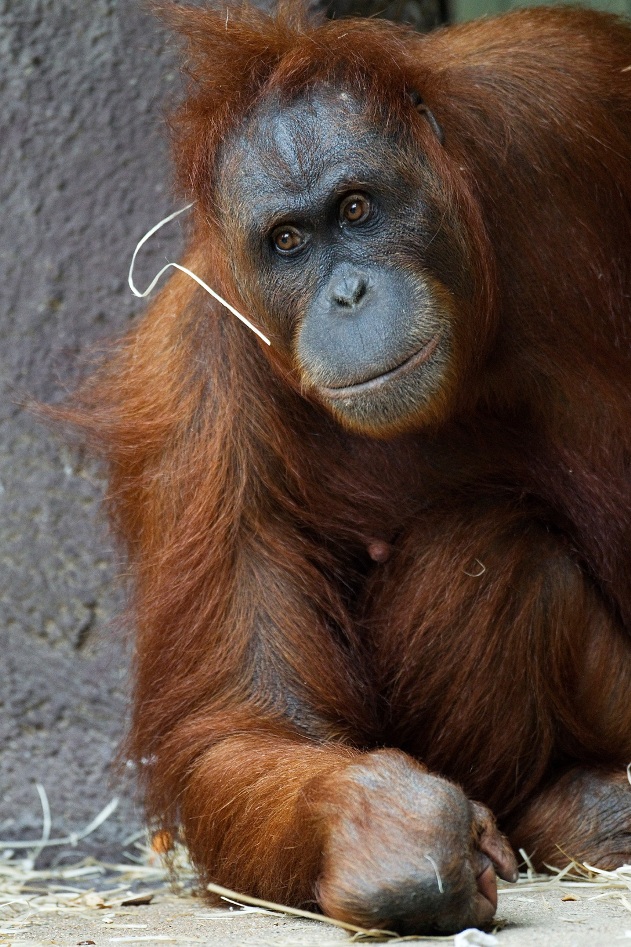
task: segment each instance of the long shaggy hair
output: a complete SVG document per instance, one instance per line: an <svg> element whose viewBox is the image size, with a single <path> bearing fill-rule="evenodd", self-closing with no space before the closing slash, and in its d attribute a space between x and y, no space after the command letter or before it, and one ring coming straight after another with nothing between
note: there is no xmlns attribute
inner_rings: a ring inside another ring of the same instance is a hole
<svg viewBox="0 0 631 947"><path fill-rule="evenodd" d="M132 331L113 346L102 367L57 415L79 428L108 466L110 516L130 561L137 642L134 708L127 749L140 766L149 818L172 829L182 819L194 858L207 877L296 902L313 898L321 831L301 807L306 785L385 742L404 747L509 818L547 780L559 755L607 764L630 752L628 709L599 748L591 722L578 718L569 675L589 648L597 667L612 637L588 638L595 621L630 627L631 318L630 31L620 20L586 11L523 11L422 36L389 23L353 20L309 25L293 7L272 18L248 6L226 13L165 5L161 13L185 39L189 94L171 120L179 187L196 205L186 265L240 308L230 269L230 244L214 196L220 146L268 95L288 100L321 83L349 86L388 135L405 127L409 90L417 90L445 129L444 147L430 131L418 144L454 217L461 219L476 286L465 337L474 368L457 377L463 392L453 418L429 438L440 452L428 461L420 434L382 442L347 434L301 392L299 368L262 349L255 337L178 272ZM374 581L365 557L377 523L388 536L408 535L395 559ZM559 569L550 536L560 536L577 576ZM529 542L542 542L546 569L528 574ZM628 649L606 685L628 687ZM557 605L555 588L572 590L572 605ZM505 717L522 700L518 723ZM505 506L487 513L498 496Z"/></svg>

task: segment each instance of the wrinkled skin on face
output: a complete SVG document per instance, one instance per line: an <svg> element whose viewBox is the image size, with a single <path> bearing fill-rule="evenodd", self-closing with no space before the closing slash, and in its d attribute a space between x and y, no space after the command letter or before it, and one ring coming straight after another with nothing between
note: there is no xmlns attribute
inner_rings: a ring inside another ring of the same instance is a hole
<svg viewBox="0 0 631 947"><path fill-rule="evenodd" d="M301 390L321 403L349 430L381 436L440 420L452 401L454 348L462 302L470 293L470 279L454 216L424 156L405 130L385 133L349 93L324 86L286 104L269 98L254 112L220 156L218 202L237 287L252 316L256 318L298 374ZM421 121L411 103L411 118Z"/></svg>

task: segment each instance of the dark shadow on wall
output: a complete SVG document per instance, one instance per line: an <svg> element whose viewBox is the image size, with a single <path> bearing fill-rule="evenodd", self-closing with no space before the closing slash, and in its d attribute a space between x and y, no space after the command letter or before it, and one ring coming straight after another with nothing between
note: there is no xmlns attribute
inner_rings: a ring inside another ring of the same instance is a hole
<svg viewBox="0 0 631 947"><path fill-rule="evenodd" d="M125 721L129 648L112 619L121 609L114 558L99 511L102 487L97 470L18 405L25 395L52 402L73 386L82 357L99 338L118 332L143 305L130 294L125 281L130 256L139 237L174 206L161 118L162 101L178 87L178 74L159 27L134 4L120 0L95 0L87 5L66 0L26 0L20 3L0 3L0 146L2 226L0 230L0 635L2 664L0 694L0 839L35 837L41 832L41 813L35 782L44 785L51 805L55 836L83 827L123 787L120 808L79 851L117 849L139 820L124 786L111 784L112 762ZM137 276L141 283L156 271L166 254L177 258L180 240L177 224L144 251Z"/></svg>

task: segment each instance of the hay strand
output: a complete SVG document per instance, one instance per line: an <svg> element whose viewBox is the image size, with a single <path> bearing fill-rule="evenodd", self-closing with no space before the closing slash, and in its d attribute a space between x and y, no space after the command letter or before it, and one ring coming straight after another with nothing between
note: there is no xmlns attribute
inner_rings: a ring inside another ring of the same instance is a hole
<svg viewBox="0 0 631 947"><path fill-rule="evenodd" d="M88 857L66 866L36 869L33 860L45 847L66 845L70 850L99 827L116 810L117 800L112 800L86 827L63 838L51 838L53 821L47 796L43 787L38 791L42 812L41 838L28 841L3 841L0 846L0 944L32 932L32 927L42 915L92 917L98 912L100 921L108 927L124 914L126 904L150 903L155 897L190 908L193 917L207 921L241 917L243 912L302 918L345 930L355 942L385 940L392 944L408 941L452 941L452 937L399 937L392 932L358 927L314 913L251 897L217 885L209 885L208 889L222 898L227 908L199 912L199 901L193 898L196 878L184 847L179 842L169 851L168 862L151 844L135 841L133 852L124 853L128 861L112 863ZM516 885L499 885L500 905L503 898L531 892L564 896L580 895L581 900L615 899L625 911L631 910L631 864L609 871L572 861L563 870L547 865L549 874L538 873L523 852L525 869ZM116 943L139 941L144 935L130 933L135 926L124 924L130 934L119 933ZM30 858L16 854L30 848Z"/></svg>
<svg viewBox="0 0 631 947"><path fill-rule="evenodd" d="M128 285L136 297L143 298L149 295L164 273L171 268L177 269L190 277L213 298L234 315L269 346L271 344L269 338L262 333L259 329L191 270L177 263L169 262L158 272L144 292L137 289L133 279L133 270L138 252L149 239L162 227L181 214L192 207L193 203L189 204L167 216L149 230L138 243L133 254L128 275Z"/></svg>

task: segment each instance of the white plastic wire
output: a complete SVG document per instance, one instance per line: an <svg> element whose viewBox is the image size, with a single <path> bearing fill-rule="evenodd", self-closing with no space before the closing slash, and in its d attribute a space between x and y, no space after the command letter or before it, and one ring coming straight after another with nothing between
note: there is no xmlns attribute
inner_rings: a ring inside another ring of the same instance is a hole
<svg viewBox="0 0 631 947"><path fill-rule="evenodd" d="M193 279L203 289L212 297L240 320L269 346L271 342L259 329L193 272L189 269L177 263L169 262L161 269L144 292L139 291L133 282L133 270L138 252L149 239L162 227L194 205L190 202L189 204L167 216L149 230L141 239L137 245L133 254L128 275L128 285L136 297L143 298L149 295L163 274L170 268L174 268L183 272Z"/></svg>

